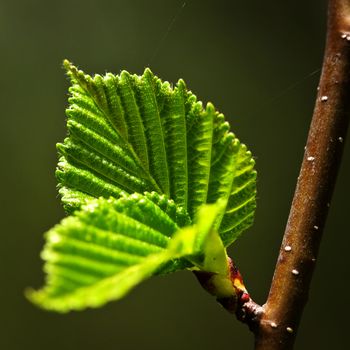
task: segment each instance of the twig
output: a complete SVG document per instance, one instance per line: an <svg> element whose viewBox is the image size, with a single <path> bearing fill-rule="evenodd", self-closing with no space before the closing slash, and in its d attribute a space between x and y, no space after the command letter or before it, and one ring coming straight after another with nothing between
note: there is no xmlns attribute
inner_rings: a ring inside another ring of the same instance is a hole
<svg viewBox="0 0 350 350"><path fill-rule="evenodd" d="M319 89L304 156L291 209L267 302L264 306L256 334L256 350L277 349L292 349L301 316L308 297L309 288L317 256L322 234L340 162L350 115L350 0L330 0L326 48Z"/></svg>
<svg viewBox="0 0 350 350"><path fill-rule="evenodd" d="M333 190L341 160L342 152L350 117L350 0L329 0L329 6L326 48L318 94L298 181L280 251L269 295L265 305L260 306L252 300L245 287L241 276L235 264L229 258L230 278L234 291L232 295L218 297L220 288L212 281L213 274L204 272L195 272L199 281L205 289L215 296L227 311L236 315L239 320L246 323L255 336L255 350L288 350L293 348L295 338L304 307L307 301L310 283L312 277Z"/></svg>
<svg viewBox="0 0 350 350"><path fill-rule="evenodd" d="M236 265L230 257L227 259L230 284L232 287L232 292L230 289L223 288L221 281L215 278L216 274L214 273L202 271L194 271L194 273L202 287L212 295L216 296L217 300L226 310L232 314L235 314L238 320L248 325L249 329L256 335L263 310L262 307L253 301L245 287L242 277Z"/></svg>

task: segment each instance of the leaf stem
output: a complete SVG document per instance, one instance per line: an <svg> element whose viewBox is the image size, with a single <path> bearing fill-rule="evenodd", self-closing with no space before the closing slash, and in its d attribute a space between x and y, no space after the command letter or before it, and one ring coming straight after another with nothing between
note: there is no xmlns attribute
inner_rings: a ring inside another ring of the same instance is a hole
<svg viewBox="0 0 350 350"><path fill-rule="evenodd" d="M350 113L350 2L346 0L330 0L329 5L327 39L324 60L318 93L303 160L289 217L279 255L269 295L261 316L256 334L255 350L276 349L292 349L301 316L308 297L309 288L328 211L333 190L341 159Z"/></svg>

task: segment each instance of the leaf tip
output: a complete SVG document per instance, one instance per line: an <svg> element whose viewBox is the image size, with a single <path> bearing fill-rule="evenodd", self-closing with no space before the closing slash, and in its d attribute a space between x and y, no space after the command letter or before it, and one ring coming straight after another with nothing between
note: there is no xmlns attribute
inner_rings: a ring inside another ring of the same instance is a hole
<svg viewBox="0 0 350 350"><path fill-rule="evenodd" d="M56 149L60 155L65 155L66 153L66 146L62 143L56 143Z"/></svg>
<svg viewBox="0 0 350 350"><path fill-rule="evenodd" d="M42 293L39 292L30 287L27 287L24 291L24 295L27 300L33 304L34 304L41 307Z"/></svg>
<svg viewBox="0 0 350 350"><path fill-rule="evenodd" d="M214 105L210 102L208 102L206 106L206 112L211 114L215 113L215 109Z"/></svg>
<svg viewBox="0 0 350 350"><path fill-rule="evenodd" d="M176 85L179 90L183 92L187 91L186 90L186 84L184 80L183 79L179 79Z"/></svg>
<svg viewBox="0 0 350 350"><path fill-rule="evenodd" d="M122 70L120 73L120 77L122 81L122 82L126 81L130 81L129 80L131 76L129 72L125 70Z"/></svg>
<svg viewBox="0 0 350 350"><path fill-rule="evenodd" d="M58 303L58 304L48 297L47 291L44 287L44 289L36 290L30 287L29 287L25 289L24 294L27 300L36 306L47 311L54 311L60 313L66 313L70 311L70 309L63 304Z"/></svg>
<svg viewBox="0 0 350 350"><path fill-rule="evenodd" d="M74 82L78 83L82 88L87 89L89 84L90 84L92 79L91 76L87 75L81 70L78 69L73 63L66 59L63 62L63 67L66 71L67 74L73 83Z"/></svg>
<svg viewBox="0 0 350 350"><path fill-rule="evenodd" d="M154 75L150 68L148 67L146 67L144 71L144 75L143 73L144 76L149 76L153 77Z"/></svg>
<svg viewBox="0 0 350 350"><path fill-rule="evenodd" d="M76 74L78 70L77 67L74 66L72 62L71 63L68 59L64 59L63 62L63 67L66 71L66 73L70 76L74 75Z"/></svg>
<svg viewBox="0 0 350 350"><path fill-rule="evenodd" d="M70 66L72 66L72 64L68 59L64 59L63 62L63 67L67 70L69 70Z"/></svg>

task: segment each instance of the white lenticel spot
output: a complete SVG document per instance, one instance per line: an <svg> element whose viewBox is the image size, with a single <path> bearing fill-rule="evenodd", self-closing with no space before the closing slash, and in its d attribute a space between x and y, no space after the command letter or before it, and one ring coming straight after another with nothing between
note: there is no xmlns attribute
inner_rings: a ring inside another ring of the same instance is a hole
<svg viewBox="0 0 350 350"><path fill-rule="evenodd" d="M293 333L293 329L291 327L287 327L286 329L288 333Z"/></svg>
<svg viewBox="0 0 350 350"><path fill-rule="evenodd" d="M308 162L309 161L312 161L316 159L314 158L316 157L311 156L307 157Z"/></svg>
<svg viewBox="0 0 350 350"><path fill-rule="evenodd" d="M299 271L295 269L293 269L292 272L292 274L297 276L298 274L299 276Z"/></svg>
<svg viewBox="0 0 350 350"><path fill-rule="evenodd" d="M284 249L286 252L290 252L292 250L291 246L287 245L287 247L286 245Z"/></svg>
<svg viewBox="0 0 350 350"><path fill-rule="evenodd" d="M322 102L324 102L328 100L328 96L322 96L321 99Z"/></svg>
<svg viewBox="0 0 350 350"><path fill-rule="evenodd" d="M277 324L275 322L271 322L270 325L272 328L277 328Z"/></svg>

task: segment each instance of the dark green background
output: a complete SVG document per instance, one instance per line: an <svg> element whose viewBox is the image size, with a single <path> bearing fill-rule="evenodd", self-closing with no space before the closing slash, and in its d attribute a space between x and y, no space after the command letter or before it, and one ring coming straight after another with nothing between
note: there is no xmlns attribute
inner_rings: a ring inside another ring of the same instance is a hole
<svg viewBox="0 0 350 350"><path fill-rule="evenodd" d="M182 0L163 1L159 0L37 1L0 0L0 35L1 187L1 268L0 348L5 350L40 349L139 349L252 349L252 337L248 330L222 309L200 287L192 275L185 272L147 281L120 302L111 303L100 309L62 315L40 311L24 299L23 290L28 286L40 287L43 279L39 255L43 242L42 234L64 216L55 187L54 171L56 162L55 143L63 139L66 132L64 111L67 101L68 83L61 68L62 59L68 58L89 73L119 72L122 68L140 74L147 65L162 78L173 82L182 77L202 101L210 101L231 120L234 132L249 146L256 158L258 174L258 206L255 225L230 250L239 265L249 289L257 302L263 302L266 297L295 185L314 101L319 73L308 75L321 67L324 43L326 0L311 0L189 1L166 36L167 28L181 6ZM349 202L350 150L348 144L333 200L308 303L296 344L296 349L345 349L348 342L348 299Z"/></svg>

